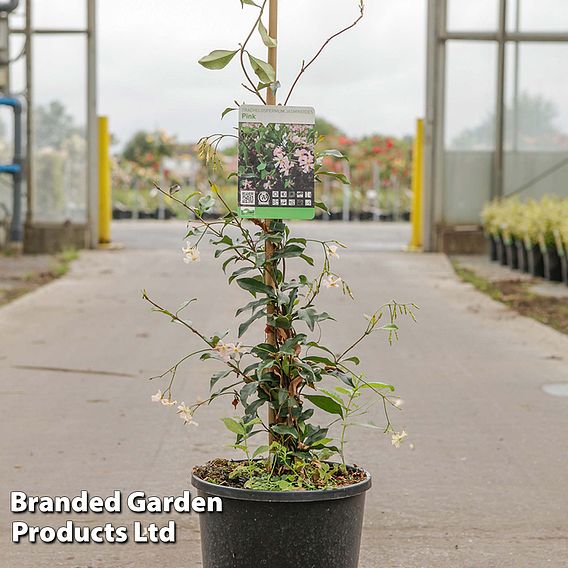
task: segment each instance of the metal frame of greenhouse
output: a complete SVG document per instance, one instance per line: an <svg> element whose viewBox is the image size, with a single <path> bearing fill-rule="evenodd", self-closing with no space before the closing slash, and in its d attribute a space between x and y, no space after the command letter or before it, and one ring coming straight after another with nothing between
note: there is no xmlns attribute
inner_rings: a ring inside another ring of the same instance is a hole
<svg viewBox="0 0 568 568"><path fill-rule="evenodd" d="M34 14L35 0L24 0L19 3L25 8L25 25L21 27L10 27L9 34L24 36L25 42L23 52L25 59L25 89L23 96L26 103L26 153L24 163L26 194L24 206L25 213L24 249L28 252L51 252L50 247L60 248L67 246L81 247L85 246L96 247L98 242L98 131L97 127L96 20L96 0L84 0L86 19L84 26L74 27L39 27L34 24ZM42 184L35 172L34 139L34 99L36 92L34 81L35 57L34 40L40 36L47 37L84 37L86 57L84 63L86 82L84 86L85 99L85 137L86 147L85 166L86 170L84 208L81 221L72 221L68 219L47 223L38 220L34 198L42 191Z"/></svg>
<svg viewBox="0 0 568 568"><path fill-rule="evenodd" d="M484 246L478 218L454 220L449 218L445 206L451 192L455 192L453 198L460 190L457 183L451 187L446 178L446 152L444 136L446 111L447 71L447 47L450 42L492 42L496 47L495 136L488 179L487 198L499 198L527 188L520 187L513 191L505 191L504 182L505 144L505 119L506 51L508 45L513 45L515 50L515 65L518 65L518 48L524 43L568 43L568 30L560 32L528 32L519 30L520 0L494 0L498 11L496 29L491 31L452 31L448 29L448 4L454 0L428 0L425 138L424 183L424 249L430 251L443 250L447 252L476 252ZM515 10L516 25L513 30L508 29L508 10ZM568 161L564 160L550 169L551 173L566 165ZM535 183L548 174L545 170Z"/></svg>

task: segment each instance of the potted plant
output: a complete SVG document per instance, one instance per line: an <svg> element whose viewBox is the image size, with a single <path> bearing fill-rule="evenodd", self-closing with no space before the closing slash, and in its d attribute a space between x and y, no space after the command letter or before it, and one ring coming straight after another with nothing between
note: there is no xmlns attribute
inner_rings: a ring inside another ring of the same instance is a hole
<svg viewBox="0 0 568 568"><path fill-rule="evenodd" d="M518 232L524 209L524 206L520 203L516 197L507 199L503 203L503 239L505 246L506 264L513 269L520 269L520 264L517 242L522 241Z"/></svg>
<svg viewBox="0 0 568 568"><path fill-rule="evenodd" d="M541 227L540 220L542 213L539 203L533 200L524 203L524 212L520 222L519 232L523 237L526 252L527 256L528 272L534 276L540 277L544 277L544 261L541 247L539 243L541 232Z"/></svg>
<svg viewBox="0 0 568 568"><path fill-rule="evenodd" d="M361 422L371 403L364 393L373 394L385 415L385 426L368 425L388 434L397 448L407 434L394 428L388 410L398 406L393 387L359 370L360 360L353 352L362 341L381 331L391 343L398 335L399 316L414 317L415 304L386 303L367 317L360 335L338 352L323 342L322 330L334 317L316 307L319 294L325 289L351 296L349 285L336 273L334 264L344 245L336 241L295 237L282 220L243 220L229 207L213 182L210 195L193 194L183 198L173 195L180 187L167 191L155 186L188 210L192 222L185 238L192 240L183 248L184 260L189 264L200 260L199 244L209 238L231 284L240 287L250 300L237 310L236 317L242 319L235 335L204 331L184 317L194 299L174 311L163 306L144 292L143 297L158 311L186 329L199 345L161 376L167 383L151 398L174 410L187 426L195 423L196 414L215 400L232 400L233 415L222 420L234 437L234 448L242 452L241 460L217 459L193 469L192 482L201 495L223 497L223 512L200 515L203 564L206 568L249 568L253 566L357 568L365 497L372 478L363 468L349 464L344 452L348 428ZM238 54L249 90L263 101L270 90L277 90L275 71L270 64L251 55L246 47L256 29L269 49L275 48L274 25L268 31L261 20L268 0L257 5L249 1L241 2L257 11L251 31L237 51L216 50L199 62L212 69L221 69ZM194 358L207 362L214 361L224 367L212 374L208 399L188 404L175 400L175 377L182 364ZM218 137L206 137L201 144L202 155L209 161L215 162ZM323 169L323 155L342 156L336 151L316 152L315 176L338 175ZM249 344L242 338L252 326L262 327L266 336L261 342ZM217 199L227 210L222 217L211 220L204 218L213 207ZM354 26L363 16L363 3L358 18L342 32ZM249 78L254 71L262 83L258 85ZM315 59L302 65L298 79Z"/></svg>
<svg viewBox="0 0 568 568"><path fill-rule="evenodd" d="M517 249L517 256L518 266L519 270L525 273L529 272L529 268L527 250L525 246L525 242L523 238L519 237L515 239L515 245Z"/></svg>
<svg viewBox="0 0 568 568"><path fill-rule="evenodd" d="M557 248L561 262L562 278L564 283L568 285L568 199L563 201L562 217L558 227L555 230L555 237Z"/></svg>
<svg viewBox="0 0 568 568"><path fill-rule="evenodd" d="M562 203L558 198L550 196L546 196L541 199L540 205L541 213L538 220L540 233L539 238L539 243L543 255L544 275L548 280L555 281L562 281L562 275L561 258L557 246L555 234L563 219L562 214L563 212Z"/></svg>
<svg viewBox="0 0 568 568"><path fill-rule="evenodd" d="M499 202L493 201L486 204L483 209L481 215L484 232L488 242L488 247L489 257L491 261L497 261L499 257L498 254L498 246L500 241L498 217L499 213Z"/></svg>

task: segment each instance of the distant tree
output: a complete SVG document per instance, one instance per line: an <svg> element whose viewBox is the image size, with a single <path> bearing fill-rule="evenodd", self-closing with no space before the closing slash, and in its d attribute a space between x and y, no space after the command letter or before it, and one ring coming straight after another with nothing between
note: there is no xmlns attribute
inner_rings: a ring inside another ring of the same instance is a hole
<svg viewBox="0 0 568 568"><path fill-rule="evenodd" d="M83 135L84 133L83 129L75 125L73 116L68 113L63 104L59 101L53 101L46 105L40 105L35 108L34 123L34 129L36 145L40 148L45 148L60 149L69 138L76 134Z"/></svg>
<svg viewBox="0 0 568 568"><path fill-rule="evenodd" d="M532 95L526 92L519 95L517 113L512 106L505 107L505 146L511 147L515 136L514 125L517 117L517 145L519 149L536 148L543 150L557 148L559 144L566 146L566 136L561 133L555 125L558 111L554 103L539 95ZM495 138L495 113L491 113L476 127L464 130L451 141L451 148L461 150L471 150L493 148Z"/></svg>
<svg viewBox="0 0 568 568"><path fill-rule="evenodd" d="M123 158L144 167L159 168L161 158L167 156L171 156L175 150L176 141L174 137L170 136L163 130L158 130L154 132L138 131L127 143L123 152Z"/></svg>
<svg viewBox="0 0 568 568"><path fill-rule="evenodd" d="M321 117L316 117L316 129L319 134L324 136L337 135L341 135L344 133L340 129L325 119Z"/></svg>

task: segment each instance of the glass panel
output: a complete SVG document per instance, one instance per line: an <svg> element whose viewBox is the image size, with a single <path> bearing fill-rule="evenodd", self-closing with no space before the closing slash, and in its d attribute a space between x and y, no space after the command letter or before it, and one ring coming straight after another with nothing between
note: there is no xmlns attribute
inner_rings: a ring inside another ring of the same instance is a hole
<svg viewBox="0 0 568 568"><path fill-rule="evenodd" d="M445 128L444 176L444 222L449 223L478 223L480 211L484 202L490 197L495 131L496 76L496 46L494 42L448 42L447 55L447 78Z"/></svg>
<svg viewBox="0 0 568 568"><path fill-rule="evenodd" d="M490 198L492 183L492 171L494 160L493 152L487 151L446 151L444 157L444 222L448 224L478 224L483 206Z"/></svg>
<svg viewBox="0 0 568 568"><path fill-rule="evenodd" d="M469 42L448 42L447 55L447 77L445 131L445 144L447 149L458 150L490 150L494 148L495 127L496 59L496 45L492 42Z"/></svg>
<svg viewBox="0 0 568 568"><path fill-rule="evenodd" d="M568 136L568 85L562 76L553 70L563 69L568 58L568 44L533 44L507 45L507 78L505 124L506 143L505 148L505 193L509 194L528 184L527 188L520 191L521 196L537 196L547 193L568 194Z"/></svg>
<svg viewBox="0 0 568 568"><path fill-rule="evenodd" d="M508 30L511 31L519 30L525 32L537 32L541 31L560 32L564 31L568 32L568 2L565 0L508 0ZM518 22L517 19L517 10L518 12Z"/></svg>
<svg viewBox="0 0 568 568"><path fill-rule="evenodd" d="M86 218L87 176L86 167L87 150L86 139L86 39L82 36L36 36L33 41L34 61L33 77L34 85L33 99L34 117L34 220L59 222L63 221L84 222Z"/></svg>
<svg viewBox="0 0 568 568"><path fill-rule="evenodd" d="M11 34L9 39L10 43L10 58L12 62L10 66L10 92L2 94L7 96L11 95L17 97L23 102L22 94L25 89L25 58L20 56L25 43L25 37L20 34ZM13 163L14 153L14 146L13 142L14 132L14 113L11 107L5 106L0 106L0 164L4 165ZM0 249L6 237L4 226L6 218L11 216L13 208L13 177L9 174L0 174ZM9 15L10 28L20 28L24 26L25 18L24 2L20 2L19 7ZM25 180L21 186L25 193ZM21 205L25 207L25 198ZM23 129L25 134L25 117Z"/></svg>
<svg viewBox="0 0 568 568"><path fill-rule="evenodd" d="M34 0L33 5L33 9L32 20L34 28L63 29L67 28L76 29L82 29L86 28L87 16L87 12L86 8L87 0Z"/></svg>
<svg viewBox="0 0 568 568"><path fill-rule="evenodd" d="M11 107L0 106L0 164L4 165L12 163L13 159L13 131L14 117ZM0 174L0 250L5 242L6 236L4 232L4 226L6 221L11 215L13 208L13 183L12 176L8 174Z"/></svg>
<svg viewBox="0 0 568 568"><path fill-rule="evenodd" d="M498 0L477 0L473 2L470 0L448 0L448 31L496 31L498 23Z"/></svg>

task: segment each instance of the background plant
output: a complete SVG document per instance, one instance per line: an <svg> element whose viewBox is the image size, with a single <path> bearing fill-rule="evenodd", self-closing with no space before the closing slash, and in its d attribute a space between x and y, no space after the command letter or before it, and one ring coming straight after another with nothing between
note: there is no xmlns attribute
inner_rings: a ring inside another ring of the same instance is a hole
<svg viewBox="0 0 568 568"><path fill-rule="evenodd" d="M513 238L525 241L528 246L540 245L544 247L553 247L564 248L568 247L568 233L566 223L568 216L568 199L563 199L556 196L543 196L539 201L533 200L522 202L515 197L491 202L484 207L482 214L482 220L485 232L496 237L501 237L509 244Z"/></svg>

